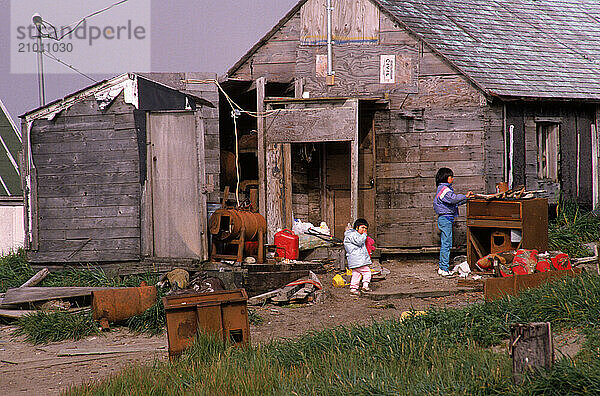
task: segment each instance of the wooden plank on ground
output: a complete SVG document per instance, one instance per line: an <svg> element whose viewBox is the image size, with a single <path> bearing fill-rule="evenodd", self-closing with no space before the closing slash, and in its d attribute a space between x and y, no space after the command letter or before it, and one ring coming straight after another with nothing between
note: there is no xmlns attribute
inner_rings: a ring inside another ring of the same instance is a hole
<svg viewBox="0 0 600 396"><path fill-rule="evenodd" d="M11 304L18 304L55 299L87 296L91 296L92 291L112 289L107 287L25 287L23 288L16 288L8 289L2 302L2 305Z"/></svg>
<svg viewBox="0 0 600 396"><path fill-rule="evenodd" d="M0 317L12 319L17 319L29 314L36 312L37 311L31 310L27 310L5 309L0 309Z"/></svg>
<svg viewBox="0 0 600 396"><path fill-rule="evenodd" d="M250 305L260 305L264 304L267 300L278 295L281 289L277 289L249 298L247 304Z"/></svg>

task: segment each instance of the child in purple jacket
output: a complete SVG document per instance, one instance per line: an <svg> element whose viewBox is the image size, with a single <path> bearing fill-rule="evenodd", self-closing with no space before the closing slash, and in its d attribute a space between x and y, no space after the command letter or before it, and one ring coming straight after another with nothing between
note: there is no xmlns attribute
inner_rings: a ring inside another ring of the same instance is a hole
<svg viewBox="0 0 600 396"><path fill-rule="evenodd" d="M466 195L454 193L452 186L454 179L453 171L448 168L440 168L436 175L436 179L437 191L433 203L434 209L438 217L438 227L440 231L441 246L440 251L438 274L445 277L451 275L449 267L450 252L452 245L452 227L454 219L458 216L458 206L466 203L467 199L473 195L471 190Z"/></svg>

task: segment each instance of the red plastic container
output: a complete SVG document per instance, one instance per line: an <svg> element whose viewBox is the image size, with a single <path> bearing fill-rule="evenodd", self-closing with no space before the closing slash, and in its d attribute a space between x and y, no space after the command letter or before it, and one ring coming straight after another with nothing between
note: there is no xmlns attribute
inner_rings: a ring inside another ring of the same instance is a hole
<svg viewBox="0 0 600 396"><path fill-rule="evenodd" d="M539 272L546 272L550 270L552 270L552 265L550 261L546 260L540 260L536 266L536 271Z"/></svg>
<svg viewBox="0 0 600 396"><path fill-rule="evenodd" d="M568 270L572 268L570 260L568 255L564 253L561 253L556 256L552 258L551 259L553 266L558 270Z"/></svg>
<svg viewBox="0 0 600 396"><path fill-rule="evenodd" d="M274 234L274 243L277 247L276 252L276 256L284 258L294 260L298 259L299 249L299 237L292 231L288 229L284 229Z"/></svg>

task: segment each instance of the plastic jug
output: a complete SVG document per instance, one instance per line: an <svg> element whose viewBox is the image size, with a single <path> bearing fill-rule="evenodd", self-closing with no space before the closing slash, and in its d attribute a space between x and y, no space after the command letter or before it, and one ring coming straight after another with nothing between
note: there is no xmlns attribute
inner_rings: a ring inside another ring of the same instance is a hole
<svg viewBox="0 0 600 396"><path fill-rule="evenodd" d="M296 260L298 259L299 249L299 237L292 231L288 229L284 229L274 234L274 243L277 247L276 252L277 257L283 257L287 259Z"/></svg>

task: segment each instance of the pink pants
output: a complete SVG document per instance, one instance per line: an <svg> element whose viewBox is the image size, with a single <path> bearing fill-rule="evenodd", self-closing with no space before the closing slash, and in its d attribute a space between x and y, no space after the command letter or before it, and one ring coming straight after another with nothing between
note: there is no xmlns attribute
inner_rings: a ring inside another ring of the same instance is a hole
<svg viewBox="0 0 600 396"><path fill-rule="evenodd" d="M361 267L355 268L352 269L352 275L350 287L351 290L357 290L359 287L361 276L363 280L363 286L365 289L369 285L371 278L371 271L369 266L366 265Z"/></svg>

